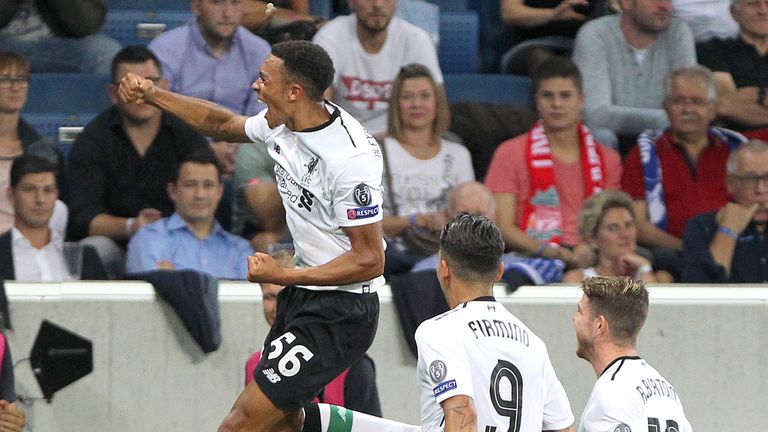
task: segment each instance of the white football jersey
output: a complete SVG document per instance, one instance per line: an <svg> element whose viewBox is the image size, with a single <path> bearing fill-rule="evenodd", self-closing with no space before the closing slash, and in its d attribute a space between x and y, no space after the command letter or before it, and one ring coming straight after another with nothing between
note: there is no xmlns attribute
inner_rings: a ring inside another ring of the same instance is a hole
<svg viewBox="0 0 768 432"><path fill-rule="evenodd" d="M593 390L581 417L578 432L689 432L693 429L685 416L681 402L673 386L642 358L634 356L617 358L605 370L594 385Z"/></svg>
<svg viewBox="0 0 768 432"><path fill-rule="evenodd" d="M298 132L291 131L283 125L270 129L267 123L264 110L246 121L245 131L251 140L265 142L270 156L274 159L276 182L286 213L286 221L293 238L297 267L312 267L324 264L351 250L351 242L341 228L365 225L382 220L382 178L383 164L380 149L375 139L365 131L358 121L333 104L327 103L326 107L331 114L330 120L322 126ZM309 289L322 290L337 289L354 292L374 292L385 281L381 276L373 280L342 286L302 286Z"/></svg>
<svg viewBox="0 0 768 432"><path fill-rule="evenodd" d="M444 416L440 403L451 397L463 394L472 398L477 412L478 431L527 432L563 429L573 424L574 419L567 396L552 367L545 344L523 323L492 297L485 297L459 305L454 309L422 323L415 334L418 350L417 377L420 391L422 431L444 431Z"/></svg>

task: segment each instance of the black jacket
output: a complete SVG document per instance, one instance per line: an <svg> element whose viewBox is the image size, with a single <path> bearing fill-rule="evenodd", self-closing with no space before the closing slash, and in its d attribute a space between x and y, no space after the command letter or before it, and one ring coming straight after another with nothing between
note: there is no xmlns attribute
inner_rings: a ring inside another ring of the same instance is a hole
<svg viewBox="0 0 768 432"><path fill-rule="evenodd" d="M98 33L104 23L106 15L106 8L101 0L34 0L34 5L44 21L55 35L63 37L78 38ZM0 0L0 28L4 28L13 18L20 9L24 0Z"/></svg>
<svg viewBox="0 0 768 432"><path fill-rule="evenodd" d="M83 246L83 256L81 280L108 280L107 275L102 263L95 250L89 246ZM9 230L0 236L0 279L11 280L15 280L15 272L13 262L11 239L11 231Z"/></svg>

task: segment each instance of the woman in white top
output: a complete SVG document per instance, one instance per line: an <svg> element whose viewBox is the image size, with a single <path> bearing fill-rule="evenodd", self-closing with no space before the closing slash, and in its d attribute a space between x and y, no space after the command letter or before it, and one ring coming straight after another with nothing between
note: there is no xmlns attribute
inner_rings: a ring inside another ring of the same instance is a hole
<svg viewBox="0 0 768 432"><path fill-rule="evenodd" d="M637 226L631 198L624 192L612 190L606 190L592 196L583 204L579 214L579 232L584 242L592 246L595 252L595 259L592 267L569 270L563 277L563 282L568 283L579 282L586 278L596 276L630 276L636 279L652 283L674 281L669 273L662 271L654 272L648 259L636 253Z"/></svg>
<svg viewBox="0 0 768 432"><path fill-rule="evenodd" d="M410 64L401 68L393 84L388 115L388 134L381 143L385 159L383 184L387 190L384 195L384 211L383 228L387 238L396 239L408 229L416 229L435 232L439 232L447 221L444 211L445 198L449 190L458 184L475 179L470 153L463 145L440 138L449 127L449 111L443 87L438 85L426 66L419 64Z"/></svg>

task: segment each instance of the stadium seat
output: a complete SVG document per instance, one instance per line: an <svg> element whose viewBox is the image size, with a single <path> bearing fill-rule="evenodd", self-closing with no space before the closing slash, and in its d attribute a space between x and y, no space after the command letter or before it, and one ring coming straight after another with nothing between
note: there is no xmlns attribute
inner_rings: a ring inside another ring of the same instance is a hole
<svg viewBox="0 0 768 432"><path fill-rule="evenodd" d="M174 28L183 24L192 17L192 13L188 9L184 10L112 10L108 11L105 24L100 32L119 41L123 46L134 45L146 45L156 36L164 31Z"/></svg>
<svg viewBox="0 0 768 432"><path fill-rule="evenodd" d="M429 2L439 6L441 12L462 12L468 10L467 4L467 0L426 0Z"/></svg>
<svg viewBox="0 0 768 432"><path fill-rule="evenodd" d="M443 73L472 73L477 71L478 57L479 23L477 12L472 11L465 12L440 12L440 42L438 52L439 62Z"/></svg>
<svg viewBox="0 0 768 432"><path fill-rule="evenodd" d="M141 12L148 11L190 11L190 0L104 0L107 6L109 11L137 11ZM332 0L311 0L309 3L309 12L311 15L332 18L333 14ZM457 2L457 0L449 0L452 3ZM460 3L466 0L458 0Z"/></svg>
<svg viewBox="0 0 768 432"><path fill-rule="evenodd" d="M170 10L189 11L190 7L190 0L105 0L105 3L109 11L116 10L135 10L139 11L154 10Z"/></svg>
<svg viewBox="0 0 768 432"><path fill-rule="evenodd" d="M99 112L110 105L107 95L107 86L110 80L109 76L73 73L35 73L30 75L30 85L27 102L22 112L23 114L40 113L60 113L64 114L85 112L92 113Z"/></svg>
<svg viewBox="0 0 768 432"><path fill-rule="evenodd" d="M21 115L25 120L42 135L48 138L52 141L64 146L73 142L75 137L87 123L91 121L97 114L95 113L68 114L56 113L36 113Z"/></svg>
<svg viewBox="0 0 768 432"><path fill-rule="evenodd" d="M529 106L531 101L531 82L527 76L502 74L444 74L444 83L449 104L453 104L460 101L475 101L502 104L509 104L517 106Z"/></svg>
<svg viewBox="0 0 768 432"><path fill-rule="evenodd" d="M311 0L309 3L309 11L310 15L331 18L333 17L333 9L331 0Z"/></svg>
<svg viewBox="0 0 768 432"><path fill-rule="evenodd" d="M479 47L480 71L488 73L497 73L499 70L499 57L520 40L511 26L506 26L502 21L500 15L500 0L468 0L468 9L476 11L479 16L480 27L479 36Z"/></svg>

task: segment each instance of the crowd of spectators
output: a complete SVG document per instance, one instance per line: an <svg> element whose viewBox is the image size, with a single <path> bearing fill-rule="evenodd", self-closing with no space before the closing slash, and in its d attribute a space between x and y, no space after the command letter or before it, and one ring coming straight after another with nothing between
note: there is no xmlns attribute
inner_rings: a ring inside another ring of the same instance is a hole
<svg viewBox="0 0 768 432"><path fill-rule="evenodd" d="M619 215L633 225L631 261L662 281L681 281L702 258L685 257L684 233L690 220L706 212L725 212L737 193L735 174L725 170L728 154L751 137L764 138L768 111L765 52L768 48L768 7L764 1L712 1L696 9L684 1L534 1L504 0L499 3L502 20L519 38L502 63L511 71L531 75L534 109L539 118L527 133L499 143L487 172L474 172L471 153L450 130L450 112L434 42L428 31L397 16L398 2L351 0L348 12L322 24L312 39L330 53L337 71L326 97L359 118L379 142L385 162L385 231L389 274L400 274L434 253L435 235L445 223L449 192L459 184L481 179L492 195L495 213L510 253L521 259L529 257L560 261L572 277L605 268L608 253L599 245L602 217ZM57 197L48 220L54 241L76 241L96 251L110 279L124 276L127 256L129 273L172 267L208 268L195 257L180 257L169 242L147 242L161 226L164 234L180 229L190 237L175 246L205 242L219 234L243 237L250 245L235 240L237 250L270 252L290 240L273 174L274 164L260 145L217 142L200 135L172 116L149 106L123 104L117 98L114 84L131 71L179 93L220 104L239 114L253 115L264 107L250 87L270 49L270 42L256 35L286 20L321 23L309 14L307 2L286 0L275 5L258 2L191 0L189 21L154 38L147 46L116 47L116 42L99 33L107 12L100 1L78 1L67 11L56 2L21 1L0 11L0 143L0 187L11 192L0 194L0 229L6 231L18 224L8 175L13 161L23 154L37 155L61 167L56 176ZM40 71L110 73L110 106L85 127L66 156L54 142L41 136L20 115L30 91L30 75ZM193 198L185 198L179 163L190 153L216 155L210 178ZM624 190L633 202L632 209L604 208L591 231L580 230L579 213L596 207L591 198L606 189ZM42 61L49 42L99 46L75 61L77 69ZM762 200L763 172L746 172L757 179L751 190L759 210L768 205ZM231 218L217 222L211 211L219 205L232 205ZM185 199L205 208L205 217L184 215ZM71 25L73 9L91 7L82 26ZM220 277L243 279L243 270L220 265ZM227 253L213 253L211 259L225 260ZM744 281L765 281L764 274ZM148 253L162 244L165 251ZM759 239L763 226L755 222Z"/></svg>
<svg viewBox="0 0 768 432"><path fill-rule="evenodd" d="M387 240L387 273L392 275L425 270L435 261L436 234L457 211L478 211L497 221L507 246L505 268L520 270L531 283L575 282L594 275L628 275L647 282L758 283L768 281L768 159L767 128L768 112L768 0L603 0L501 0L499 14L518 41L502 58L502 72L530 75L538 119L525 134L499 142L487 173L474 172L471 153L450 131L450 114L433 34L397 16L398 0L348 0L351 12L325 22L309 15L307 1L261 2L190 0L191 20L154 38L147 46L120 47L117 41L99 33L108 10L100 0L16 1L0 6L0 278L39 281L116 278L161 269L196 269L224 279L246 279L246 256L255 251L269 252L289 241L272 161L260 143L225 143L202 136L173 116L148 105L120 103L115 86L130 71L164 88L219 104L239 114L252 115L264 109L250 85L261 78L260 66L269 53L274 28L298 22L313 27L306 35L330 53L336 73L325 98L353 114L378 139L385 164L384 233ZM21 115L29 92L47 90L30 86L30 75L41 72L76 72L110 75L107 91L112 105L87 124L66 156L54 142L40 135ZM75 272L65 264L64 241L80 242L81 268ZM233 205L231 222L215 220L219 205ZM233 184L232 199L226 199L225 183Z"/></svg>

